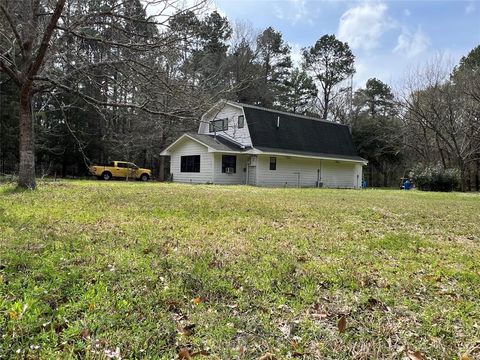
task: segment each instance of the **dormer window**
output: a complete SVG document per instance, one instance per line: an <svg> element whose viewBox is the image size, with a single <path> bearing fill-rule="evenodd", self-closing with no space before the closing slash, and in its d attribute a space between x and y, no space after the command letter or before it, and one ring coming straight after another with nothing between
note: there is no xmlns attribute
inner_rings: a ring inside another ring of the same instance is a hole
<svg viewBox="0 0 480 360"><path fill-rule="evenodd" d="M224 118L226 119L220 119L211 121L209 124L209 132L213 132L224 131L228 130L228 118Z"/></svg>
<svg viewBox="0 0 480 360"><path fill-rule="evenodd" d="M238 128L243 128L244 126L245 121L244 120L244 115L240 115L239 117L238 115Z"/></svg>

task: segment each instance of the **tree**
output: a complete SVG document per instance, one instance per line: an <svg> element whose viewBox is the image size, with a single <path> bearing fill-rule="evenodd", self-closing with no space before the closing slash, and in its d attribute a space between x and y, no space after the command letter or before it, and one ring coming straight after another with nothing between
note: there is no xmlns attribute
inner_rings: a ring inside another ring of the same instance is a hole
<svg viewBox="0 0 480 360"><path fill-rule="evenodd" d="M195 52L195 63L197 64L200 74L200 81L205 89L223 88L226 82L227 55L228 47L227 42L230 38L232 34L232 30L227 18L221 16L218 12L214 11L203 20L200 25L200 36L202 48Z"/></svg>
<svg viewBox="0 0 480 360"><path fill-rule="evenodd" d="M232 96L232 99L240 102L252 104L258 104L264 88L261 83L261 76L262 70L261 66L257 61L257 39L259 35L257 31L251 27L250 23L240 22L235 22L233 30L230 51L227 58L228 66L228 78L234 84L235 92Z"/></svg>
<svg viewBox="0 0 480 360"><path fill-rule="evenodd" d="M0 47L0 70L9 76L19 89L19 187L35 188L35 164L34 131L32 111L32 99L40 93L59 91L75 94L91 105L112 109L116 108L138 110L167 117L186 118L200 105L187 107L169 104L168 109L164 110L164 104L157 91L152 91L150 84L154 81L163 81L165 69L155 68L156 63L164 64L175 38L171 31L157 31L157 27L166 25L171 16L167 15L175 4L173 0L161 0L162 13L146 16L145 8L152 3L159 5L159 1L115 0L104 2L73 0L67 2L63 0L50 1L44 0L26 1L4 0L0 6L0 35L2 39ZM180 91L190 91L184 86L178 86L176 82L166 90L180 99ZM199 9L202 2L184 11ZM132 82L140 82L136 87Z"/></svg>
<svg viewBox="0 0 480 360"><path fill-rule="evenodd" d="M18 100L19 96L18 92L18 88L9 77L4 74L0 73L0 174L15 172L18 161L18 127L19 107Z"/></svg>
<svg viewBox="0 0 480 360"><path fill-rule="evenodd" d="M466 116L477 128L480 127L480 45L471 50L467 55L462 57L459 63L454 69L451 76L451 81L453 81L459 89L460 93L465 99L465 108ZM472 132L473 147L479 151L471 157L474 159L470 162L476 165L474 170L472 165L470 170L475 174L475 188L478 192L480 189L480 137L478 133ZM470 187L470 181L468 181L467 186ZM475 134L478 136L475 138Z"/></svg>
<svg viewBox="0 0 480 360"><path fill-rule="evenodd" d="M283 86L283 91L280 97L280 102L285 110L295 113L299 112L304 113L307 109L308 105L311 104L317 93L317 89L312 78L304 71L300 70L299 68L295 68L290 73Z"/></svg>
<svg viewBox="0 0 480 360"><path fill-rule="evenodd" d="M36 188L35 178L34 139L33 121L31 108L33 95L39 90L34 81L44 63L47 52L58 21L62 13L66 0L58 0L53 7L50 18L46 22L41 14L45 12L40 5L40 1L32 2L21 2L7 1L0 5L2 16L0 22L2 37L7 40L2 42L0 64L0 69L9 75L20 90L19 149L19 186L26 188Z"/></svg>
<svg viewBox="0 0 480 360"><path fill-rule="evenodd" d="M262 68L261 79L261 85L263 88L262 95L259 102L263 106L270 107L274 104L282 90L281 88L292 64L290 56L290 47L284 41L281 33L275 30L271 27L267 27L257 38L257 43L258 61Z"/></svg>
<svg viewBox="0 0 480 360"><path fill-rule="evenodd" d="M385 116L388 116L394 109L395 105L394 100L394 96L389 86L376 78L371 78L366 83L365 89L359 89L355 94L354 102L360 111L368 111L372 117L378 114Z"/></svg>
<svg viewBox="0 0 480 360"><path fill-rule="evenodd" d="M407 145L413 149L421 156L425 165L431 165L440 160L445 169L454 166L460 171L463 191L469 187L469 170L473 162L477 160L480 153L480 121L477 101L465 91L465 86L471 81L478 81L479 74L471 73L467 78L457 77L452 82L451 68L440 59L435 59L416 72L412 74L407 84L407 91L403 98L404 116L404 121L408 130Z"/></svg>
<svg viewBox="0 0 480 360"><path fill-rule="evenodd" d="M361 156L369 160L367 171L371 185L377 185L388 186L394 184L403 174L397 174L404 160L402 154L403 148L402 125L394 110L395 105L394 100L394 96L388 86L376 78L367 80L365 88L356 91L353 101L356 107L355 115L353 119L352 128L352 134L354 142ZM377 173L382 175L383 183L378 178Z"/></svg>
<svg viewBox="0 0 480 360"><path fill-rule="evenodd" d="M325 121L328 117L330 103L333 96L334 87L355 73L354 62L355 58L348 45L348 44L336 39L335 35L324 35L310 48L304 49L303 54L305 68L314 75L314 77L320 84L322 95L320 99L320 105L322 113L322 117Z"/></svg>
<svg viewBox="0 0 480 360"><path fill-rule="evenodd" d="M465 56L460 59L459 64L455 67L451 76L455 77L455 75L459 74L465 71L473 71L475 72L480 71L480 44L473 49Z"/></svg>

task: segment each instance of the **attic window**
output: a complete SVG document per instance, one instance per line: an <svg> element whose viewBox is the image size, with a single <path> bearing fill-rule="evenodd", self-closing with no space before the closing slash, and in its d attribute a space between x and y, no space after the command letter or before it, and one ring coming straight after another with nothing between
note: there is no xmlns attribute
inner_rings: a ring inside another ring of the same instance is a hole
<svg viewBox="0 0 480 360"><path fill-rule="evenodd" d="M224 131L228 130L228 118L224 118L226 119L220 119L211 121L209 124L209 132L213 132Z"/></svg>
<svg viewBox="0 0 480 360"><path fill-rule="evenodd" d="M243 128L244 126L244 115L240 115L239 117L238 115L238 128Z"/></svg>

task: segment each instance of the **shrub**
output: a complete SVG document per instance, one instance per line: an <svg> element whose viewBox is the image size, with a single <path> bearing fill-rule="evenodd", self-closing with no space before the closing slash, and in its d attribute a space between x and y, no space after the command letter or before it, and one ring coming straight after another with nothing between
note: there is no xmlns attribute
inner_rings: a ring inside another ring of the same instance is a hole
<svg viewBox="0 0 480 360"><path fill-rule="evenodd" d="M422 168L417 168L414 172L414 176L413 178L417 187L421 190L426 191L438 191L447 192L452 191L458 189L460 182L459 170L453 168L445 169L439 164L434 166L429 166Z"/></svg>

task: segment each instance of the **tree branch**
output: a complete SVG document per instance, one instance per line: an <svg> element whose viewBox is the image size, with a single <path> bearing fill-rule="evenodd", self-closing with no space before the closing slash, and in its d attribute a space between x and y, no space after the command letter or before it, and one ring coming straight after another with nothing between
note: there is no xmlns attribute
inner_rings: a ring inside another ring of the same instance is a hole
<svg viewBox="0 0 480 360"><path fill-rule="evenodd" d="M37 74L42 64L49 46L49 43L54 30L63 10L66 0L58 0L55 9L48 25L44 33L39 50L38 49L37 55L31 67L28 72L27 77L28 81L32 82L31 78Z"/></svg>
<svg viewBox="0 0 480 360"><path fill-rule="evenodd" d="M0 8L4 14L11 28L14 35L18 42L18 45L21 51L23 59L24 58L26 57L25 52L23 46L23 41L20 35L17 30L14 22L6 8L2 5L0 5Z"/></svg>

